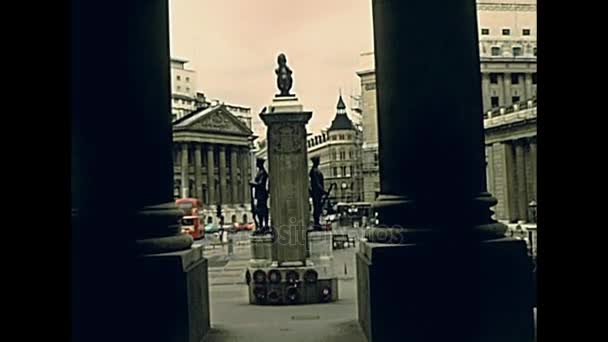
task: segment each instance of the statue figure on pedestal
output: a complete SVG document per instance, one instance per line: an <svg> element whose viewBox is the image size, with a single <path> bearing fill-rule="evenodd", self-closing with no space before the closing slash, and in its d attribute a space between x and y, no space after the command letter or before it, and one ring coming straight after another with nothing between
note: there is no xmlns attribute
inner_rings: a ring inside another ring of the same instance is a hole
<svg viewBox="0 0 608 342"><path fill-rule="evenodd" d="M277 86L281 93L277 96L290 96L289 92L292 86L293 81L292 77L292 73L291 69L287 65L286 57L282 52L278 57L278 66L275 72L277 76Z"/></svg>
<svg viewBox="0 0 608 342"><path fill-rule="evenodd" d="M262 158L257 158L256 164L258 171L253 181L249 183L254 193L252 197L252 209L255 218L257 217L255 234L262 234L269 233L270 229L268 225L268 219L269 215L268 204L269 193L267 188L268 174L264 167L265 160ZM256 203L253 203L254 198Z"/></svg>
<svg viewBox="0 0 608 342"><path fill-rule="evenodd" d="M309 191L312 198L313 210L313 230L322 230L320 222L320 218L322 211L323 197L329 195L324 189L324 178L322 173L318 168L321 159L317 156L310 158L313 164L311 169L309 173L310 180L310 184Z"/></svg>

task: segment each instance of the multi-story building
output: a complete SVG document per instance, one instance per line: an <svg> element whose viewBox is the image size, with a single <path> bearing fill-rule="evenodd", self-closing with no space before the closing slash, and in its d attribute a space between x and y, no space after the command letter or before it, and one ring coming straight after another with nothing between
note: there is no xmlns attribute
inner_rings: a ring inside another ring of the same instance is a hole
<svg viewBox="0 0 608 342"><path fill-rule="evenodd" d="M362 131L352 121L348 116L342 96L340 95L337 106L337 112L329 128L317 135L309 136L307 140L307 148L309 160L309 168L313 165L309 159L317 155L320 159L319 169L323 174L326 191L333 185L333 189L329 197L331 203L346 202L357 202L363 200L363 181L361 159Z"/></svg>
<svg viewBox="0 0 608 342"><path fill-rule="evenodd" d="M477 4L479 35L479 45L482 79L483 107L484 112L493 108L509 106L514 103L523 102L536 97L537 78L536 74L537 68L536 60L537 48L536 0L479 0Z"/></svg>
<svg viewBox="0 0 608 342"><path fill-rule="evenodd" d="M359 98L359 107L361 111L363 136L361 152L362 162L363 192L363 200L366 202L373 202L379 194L380 190L378 151L377 112L376 109L376 86L374 56L373 52L361 53L361 62L360 69L357 73L361 80L361 94Z"/></svg>
<svg viewBox="0 0 608 342"><path fill-rule="evenodd" d="M171 70L172 110L172 119L176 120L184 116L189 113L201 108L205 108L209 106L203 93L197 91L196 71L186 68L187 60L178 58L171 58Z"/></svg>
<svg viewBox="0 0 608 342"><path fill-rule="evenodd" d="M488 112L498 115L501 107L509 107L513 104L525 105L528 100L536 98L537 77L536 54L537 49L536 0L478 0L477 5L479 36L480 70L482 81L482 93L484 118L488 118ZM380 190L378 156L378 142L374 52L361 53L361 66L357 73L361 81L360 107L362 112L363 133L364 137L362 149L364 181L364 201L374 201Z"/></svg>

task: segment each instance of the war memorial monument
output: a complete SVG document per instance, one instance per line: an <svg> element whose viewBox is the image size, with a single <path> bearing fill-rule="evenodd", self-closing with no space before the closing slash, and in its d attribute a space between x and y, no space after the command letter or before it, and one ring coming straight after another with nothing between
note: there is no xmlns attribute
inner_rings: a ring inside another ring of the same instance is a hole
<svg viewBox="0 0 608 342"><path fill-rule="evenodd" d="M312 116L312 112L304 110L296 95L289 93L293 83L292 70L287 66L285 54L278 55L277 84L280 93L275 95L271 104L259 116L267 126L268 156L268 190L263 187L258 177L251 184L256 191L255 198L262 198L258 203L261 217L268 215L264 200L270 198L270 227L263 223L251 237L252 258L248 270L249 300L251 304L266 305L306 304L334 301L338 299L337 277L332 266L331 232L322 231L310 224L309 189L307 167L306 130L305 126ZM264 160L258 160L258 168L263 169Z"/></svg>

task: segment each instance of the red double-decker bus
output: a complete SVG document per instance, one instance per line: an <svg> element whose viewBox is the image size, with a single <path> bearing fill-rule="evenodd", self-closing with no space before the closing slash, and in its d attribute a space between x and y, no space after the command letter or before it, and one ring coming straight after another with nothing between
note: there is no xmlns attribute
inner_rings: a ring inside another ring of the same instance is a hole
<svg viewBox="0 0 608 342"><path fill-rule="evenodd" d="M203 227L204 225L203 221L204 219L201 215L202 207L202 203L199 199L191 198L181 198L176 200L176 206L183 211L183 215L181 223L182 225L182 233L186 234L190 234L194 239L204 238L204 231Z"/></svg>

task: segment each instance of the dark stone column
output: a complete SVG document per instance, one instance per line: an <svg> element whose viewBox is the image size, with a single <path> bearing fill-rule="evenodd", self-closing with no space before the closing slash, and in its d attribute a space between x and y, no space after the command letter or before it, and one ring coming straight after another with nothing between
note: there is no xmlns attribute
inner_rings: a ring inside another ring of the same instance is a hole
<svg viewBox="0 0 608 342"><path fill-rule="evenodd" d="M412 342L468 341L489 342L531 341L533 336L532 264L523 241L503 237L507 227L491 219L491 208L497 201L486 191L482 98L475 0L443 0L431 2L423 0L373 0L381 192L375 206L379 213L381 228L367 230L357 255L358 320L369 342L402 340Z"/></svg>
<svg viewBox="0 0 608 342"><path fill-rule="evenodd" d="M241 148L241 166L240 168L242 185L242 198L243 204L249 204L251 200L250 197L250 188L249 184L250 178L249 180L250 159L249 148Z"/></svg>
<svg viewBox="0 0 608 342"><path fill-rule="evenodd" d="M179 221L182 214L175 205L173 195L172 135L170 104L169 21L167 0L106 1L95 3L89 1L73 0L71 4L71 110L72 164L71 168L72 220L72 340L77 341L110 341L115 340L176 341L173 333L186 331L183 327L190 317L179 317L165 304L178 303L178 312L189 314L188 306L196 305L202 315L205 311L204 304L193 300L191 289L183 286L189 283L206 290L206 284L190 278L189 270L196 270L196 277L206 277L206 266L200 249L191 249L192 238L181 233ZM157 267L150 259L151 253L165 262ZM199 328L190 329L197 333L205 329L205 319L201 318ZM99 101L99 93L112 94ZM194 295L204 299L202 292Z"/></svg>
<svg viewBox="0 0 608 342"><path fill-rule="evenodd" d="M182 149L181 156L181 182L182 186L181 191L181 197L184 198L190 197L190 189L189 166L189 154L188 143L185 142L181 144Z"/></svg>
<svg viewBox="0 0 608 342"><path fill-rule="evenodd" d="M481 81L477 40L475 2L467 0L439 1L447 9L437 12L434 4L421 1L407 1L379 0L373 2L378 118L381 194L374 205L378 208L381 225L407 227L408 231L398 228L390 235L410 233L408 237L439 233L462 234L464 230L490 237L501 236L507 228L492 221L489 208L497 202L486 190ZM383 238L373 231L369 237L373 242ZM412 42L416 42L416 51L411 50Z"/></svg>

